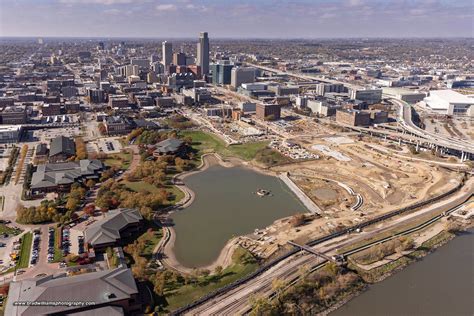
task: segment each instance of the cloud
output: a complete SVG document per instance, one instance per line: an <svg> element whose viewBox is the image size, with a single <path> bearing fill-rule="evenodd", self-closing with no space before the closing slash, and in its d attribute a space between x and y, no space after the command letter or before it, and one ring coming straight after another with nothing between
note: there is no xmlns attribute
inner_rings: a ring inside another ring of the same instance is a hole
<svg viewBox="0 0 474 316"><path fill-rule="evenodd" d="M363 0L348 0L347 2L349 6L355 7L356 6L360 6L364 4L366 2Z"/></svg>
<svg viewBox="0 0 474 316"><path fill-rule="evenodd" d="M113 15L117 15L122 14L122 11L118 9L114 8L112 9L110 9L104 10L105 15L106 14Z"/></svg>
<svg viewBox="0 0 474 316"><path fill-rule="evenodd" d="M175 11L177 10L177 6L173 4L160 4L155 7L157 11Z"/></svg>
<svg viewBox="0 0 474 316"><path fill-rule="evenodd" d="M134 0L59 0L60 3L67 4L97 4L106 5L125 4L129 4L135 2Z"/></svg>

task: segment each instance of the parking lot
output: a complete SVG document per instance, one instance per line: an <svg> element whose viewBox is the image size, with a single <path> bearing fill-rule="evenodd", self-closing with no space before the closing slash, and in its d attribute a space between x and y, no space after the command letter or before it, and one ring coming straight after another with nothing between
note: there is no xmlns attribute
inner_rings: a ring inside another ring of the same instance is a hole
<svg viewBox="0 0 474 316"><path fill-rule="evenodd" d="M73 137L82 135L81 134L81 129L78 127L64 127L66 128L62 128L39 130L35 130L33 133L33 138L38 141L41 142L49 143L49 141L53 138L60 136Z"/></svg>
<svg viewBox="0 0 474 316"><path fill-rule="evenodd" d="M87 143L87 150L90 152L96 152L100 153L111 154L120 153L123 147L117 138L101 138L96 141Z"/></svg>
<svg viewBox="0 0 474 316"><path fill-rule="evenodd" d="M17 235L9 234L5 235L1 234L0 237L0 271L5 270L11 267L14 263L10 255L14 251L20 251L20 244L18 241L22 235Z"/></svg>
<svg viewBox="0 0 474 316"><path fill-rule="evenodd" d="M47 124L58 123L77 123L78 121L78 117L77 115L73 115L67 114L69 115L63 115L47 116L43 116L41 119L41 123Z"/></svg>

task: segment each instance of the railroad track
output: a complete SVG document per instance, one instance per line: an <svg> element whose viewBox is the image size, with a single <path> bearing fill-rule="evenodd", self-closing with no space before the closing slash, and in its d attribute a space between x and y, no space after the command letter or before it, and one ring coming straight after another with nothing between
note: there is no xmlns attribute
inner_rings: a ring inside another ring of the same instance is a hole
<svg viewBox="0 0 474 316"><path fill-rule="evenodd" d="M198 306L208 302L217 302L217 300L212 301L219 296L219 302L230 295L241 285L246 284L246 288L250 286L249 282L263 274L272 270L279 265L286 262L286 260L298 254L299 249L294 249L274 260L247 276L209 294L194 302L171 313L173 315L180 315L195 309L199 309ZM332 239L343 236L354 231L361 230L366 227L419 208L440 200L458 191L463 186L462 182L454 188L444 193L427 200L418 202L406 207L396 210L359 224L341 230L309 242L305 245L312 247ZM247 300L240 299L243 304L248 304ZM249 295L244 295L248 299L253 292L254 291L250 291ZM273 275L270 279L274 279ZM189 314L196 314L192 312ZM207 309L211 309L212 306ZM201 312L196 313L201 314Z"/></svg>

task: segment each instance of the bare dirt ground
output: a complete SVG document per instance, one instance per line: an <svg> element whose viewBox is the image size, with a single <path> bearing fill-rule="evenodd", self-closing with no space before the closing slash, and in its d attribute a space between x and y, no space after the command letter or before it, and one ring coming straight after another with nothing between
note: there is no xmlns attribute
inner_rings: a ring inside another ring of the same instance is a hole
<svg viewBox="0 0 474 316"><path fill-rule="evenodd" d="M421 161L412 161L382 154L369 148L354 138L354 143L336 145L326 142L320 138L313 138L312 144L317 143L324 144L352 159L346 162L321 155L321 159L312 161L302 162L270 168L274 173L289 172L291 178L323 211L320 217L312 218L303 225L295 227L291 218L280 219L256 235L249 236L246 244L247 248L262 257L267 257L291 240L302 242L330 233L339 227L350 226L388 212L440 194L456 186L461 179L461 175L450 171L437 165ZM363 197L363 206L355 212L349 208L355 203L355 196L351 194L340 183L344 185ZM309 150L311 144L305 144Z"/></svg>

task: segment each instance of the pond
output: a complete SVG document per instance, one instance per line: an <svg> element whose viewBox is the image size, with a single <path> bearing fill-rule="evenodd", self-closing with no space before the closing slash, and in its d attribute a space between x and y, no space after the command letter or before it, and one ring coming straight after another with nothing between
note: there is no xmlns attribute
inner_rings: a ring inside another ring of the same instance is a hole
<svg viewBox="0 0 474 316"><path fill-rule="evenodd" d="M173 250L176 257L181 264L188 267L198 267L210 264L217 259L221 251L230 238L251 233L257 228L263 228L271 224L278 219L307 211L305 207L282 181L276 177L262 174L247 168L239 167L226 168L219 165L213 165L206 170L189 176L183 181L195 194L195 199L190 206L171 215L175 225L176 238ZM261 197L255 193L259 188L271 191L269 196Z"/></svg>

